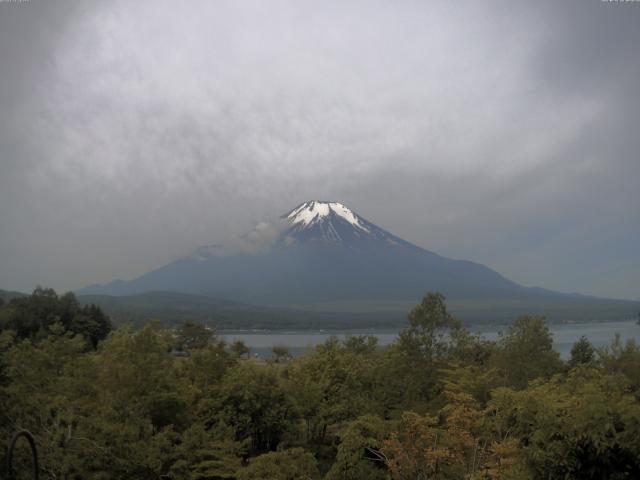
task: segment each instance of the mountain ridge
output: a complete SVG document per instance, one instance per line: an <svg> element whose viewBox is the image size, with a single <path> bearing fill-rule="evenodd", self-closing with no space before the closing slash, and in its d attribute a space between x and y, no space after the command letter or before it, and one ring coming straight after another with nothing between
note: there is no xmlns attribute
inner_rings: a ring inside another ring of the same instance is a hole
<svg viewBox="0 0 640 480"><path fill-rule="evenodd" d="M131 295L152 291L169 291L220 298L253 305L299 305L338 302L417 301L428 291L439 291L452 300L475 303L489 299L511 302L516 300L528 305L558 299L576 303L591 303L592 297L578 298L574 295L544 289L540 287L526 287L477 262L447 258L404 240L370 222L339 202L310 200L301 204L281 216L279 225L260 224L254 231L244 236L245 248L202 247L193 254L169 263L130 281L116 281L103 285L95 285L79 290L79 294Z"/></svg>

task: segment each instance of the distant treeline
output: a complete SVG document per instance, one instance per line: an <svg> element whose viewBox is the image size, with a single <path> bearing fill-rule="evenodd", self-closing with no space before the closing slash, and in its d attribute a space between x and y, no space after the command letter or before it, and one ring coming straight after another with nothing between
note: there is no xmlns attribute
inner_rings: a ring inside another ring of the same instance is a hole
<svg viewBox="0 0 640 480"><path fill-rule="evenodd" d="M37 341L45 338L54 333L80 335L95 349L99 341L104 340L112 328L110 318L96 305L80 305L74 294L70 292L60 296L52 289L37 287L30 296L21 296L15 295L8 302L0 297L0 329L13 332L18 339L28 339L32 341Z"/></svg>
<svg viewBox="0 0 640 480"><path fill-rule="evenodd" d="M218 330L256 329L281 330L344 330L370 328L388 328L401 329L406 324L406 312L415 304L416 300L393 301L357 299L336 303L300 304L285 306L251 305L214 297L167 291L151 291L124 296L96 295L80 295L75 298L80 305L97 305L111 318L113 325L128 324L140 329L149 322L160 322L168 327L176 327L187 321L202 323ZM536 297L520 297L516 296L497 298L484 297L448 299L448 309L466 325L507 325L522 314L543 315L549 323L618 321L635 318L640 308L640 302L601 299L581 296L543 296ZM8 300L28 296L21 293L0 290L0 299Z"/></svg>
<svg viewBox="0 0 640 480"><path fill-rule="evenodd" d="M103 295L82 295L77 298L81 303L98 305L111 316L114 324L129 324L136 327L142 327L152 319L170 327L178 326L187 321L195 321L219 330L228 329L346 329L353 328L401 326L404 322L405 315L400 313L356 313L308 311L299 309L250 305L205 296L171 292L157 291L119 297Z"/></svg>
<svg viewBox="0 0 640 480"><path fill-rule="evenodd" d="M275 347L273 361L255 361L242 341L228 345L206 326L190 321L171 331L156 323L137 330L125 326L112 331L109 320L98 306L80 306L72 295L57 296L52 290L38 289L30 296L11 300L0 307L0 438L8 439L15 430L26 428L34 434L40 451L41 478L50 479L190 479L286 480L531 479L607 479L640 478L640 349L633 340L623 345L616 337L608 348L596 349L584 337L573 346L569 360L564 362L553 349L551 335L543 317L520 316L495 343L469 332L449 314L443 296L431 292L409 313L407 325L393 344L382 349L371 335L331 338L304 357L290 358L286 346Z"/></svg>

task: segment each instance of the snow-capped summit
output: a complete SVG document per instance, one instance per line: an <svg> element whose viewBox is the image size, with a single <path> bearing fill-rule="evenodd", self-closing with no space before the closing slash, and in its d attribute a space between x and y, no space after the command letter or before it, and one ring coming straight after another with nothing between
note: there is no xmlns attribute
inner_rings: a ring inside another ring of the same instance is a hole
<svg viewBox="0 0 640 480"><path fill-rule="evenodd" d="M292 225L298 225L303 227L307 227L312 224L317 223L330 218L332 215L336 215L350 224L354 227L369 233L369 229L364 225L359 216L343 204L337 202L315 201L308 201L300 205L284 216L289 220Z"/></svg>
<svg viewBox="0 0 640 480"><path fill-rule="evenodd" d="M382 241L387 245L395 245L401 240L363 218L343 204L338 202L312 200L303 203L281 217L288 223L288 227L284 234L285 244L294 241L298 243L321 243L338 244L349 247L368 245Z"/></svg>

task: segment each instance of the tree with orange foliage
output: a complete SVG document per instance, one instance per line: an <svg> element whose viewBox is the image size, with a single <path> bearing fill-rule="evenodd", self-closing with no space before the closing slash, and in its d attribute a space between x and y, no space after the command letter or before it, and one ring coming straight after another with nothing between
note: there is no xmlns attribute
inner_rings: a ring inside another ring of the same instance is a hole
<svg viewBox="0 0 640 480"><path fill-rule="evenodd" d="M446 478L445 472L453 459L454 453L447 448L443 441L445 432L438 427L437 418L422 416L414 412L404 412L402 416L398 430L392 434L390 438L384 442L383 451L388 460L388 467L393 480L421 480Z"/></svg>
<svg viewBox="0 0 640 480"><path fill-rule="evenodd" d="M501 437L486 420L484 413L472 396L462 393L446 393L450 403L440 411L440 422L437 417L422 416L413 412L405 412L397 429L384 444L383 450L392 480L429 480L452 479L479 480L500 480L514 477L517 465L518 444L506 435Z"/></svg>

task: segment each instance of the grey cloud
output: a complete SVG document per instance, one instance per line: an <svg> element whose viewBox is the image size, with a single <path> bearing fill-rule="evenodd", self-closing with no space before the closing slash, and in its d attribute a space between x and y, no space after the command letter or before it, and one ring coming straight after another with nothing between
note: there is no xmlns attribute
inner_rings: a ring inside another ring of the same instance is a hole
<svg viewBox="0 0 640 480"><path fill-rule="evenodd" d="M62 289L137 275L205 245L224 243L310 198L337 199L383 227L442 254L484 262L523 283L611 296L638 298L640 253L630 245L640 232L637 115L640 99L637 93L640 6L597 2L290 2L189 2L188 7L165 0L133 2L36 2L0 5L0 60L4 68L0 81L0 229L0 288L29 289L39 282Z"/></svg>
<svg viewBox="0 0 640 480"><path fill-rule="evenodd" d="M258 255L266 253L274 246L280 235L288 226L286 222L281 219L268 222L263 221L258 223L255 227L248 232L242 235L234 235L227 239L221 243L199 247L193 255L197 258L205 258L211 256L229 256L241 254ZM285 241L290 237L286 236Z"/></svg>

